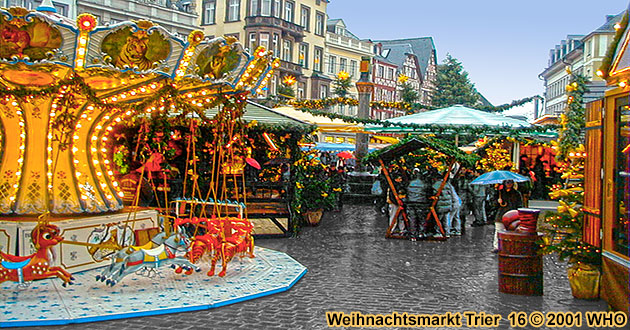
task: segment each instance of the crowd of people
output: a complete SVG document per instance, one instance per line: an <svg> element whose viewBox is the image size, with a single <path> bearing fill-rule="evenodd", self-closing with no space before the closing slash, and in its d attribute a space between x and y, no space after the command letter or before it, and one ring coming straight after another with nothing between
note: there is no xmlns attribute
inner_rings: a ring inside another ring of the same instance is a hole
<svg viewBox="0 0 630 330"><path fill-rule="evenodd" d="M403 222L394 218L399 206L392 190L387 188L388 184L383 174L379 175L378 184L385 193L381 196L377 196L377 209L382 210L388 214L390 227L395 221L394 230L413 239L421 239L431 237L442 238L443 234L436 221L430 221L434 218L429 214L431 205L435 202L434 209L446 236L459 236L465 231L467 219L472 219L471 226L495 225L495 237L494 248L496 252L498 242L496 232L504 229L501 220L503 216L507 211L527 206L526 196L531 192L531 181L517 184L511 180L506 180L502 184L490 185L479 185L470 183L480 174L469 170L461 169L457 175L449 178L444 182L444 177L438 173L415 168L410 177L406 180L399 176L395 178L393 182L399 197L402 199L409 222L408 228ZM441 186L442 192L435 198Z"/></svg>

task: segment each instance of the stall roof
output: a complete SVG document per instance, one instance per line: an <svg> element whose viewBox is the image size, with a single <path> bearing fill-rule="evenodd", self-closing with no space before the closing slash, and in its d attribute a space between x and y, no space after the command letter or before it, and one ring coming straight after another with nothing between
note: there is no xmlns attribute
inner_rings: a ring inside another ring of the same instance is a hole
<svg viewBox="0 0 630 330"><path fill-rule="evenodd" d="M363 125L359 124L351 123L346 122L340 119L333 119L323 116L315 116L309 113L294 109L295 108L285 106L272 109L279 113L295 119L301 121L316 125L323 131L352 132L363 132Z"/></svg>
<svg viewBox="0 0 630 330"><path fill-rule="evenodd" d="M311 123L299 119L262 105L248 100L244 111L243 120L247 122L256 121L260 123L267 124L296 125L308 125ZM206 110L206 116L213 117L217 114L218 109L215 108Z"/></svg>
<svg viewBox="0 0 630 330"><path fill-rule="evenodd" d="M477 156L467 154L463 151L445 141L439 139L420 136L415 136L404 140L397 144L382 149L371 154L367 158L368 161L374 163L380 158L386 163L390 162L396 158L400 157L416 150L423 148L429 148L444 154L469 167L474 166L477 160Z"/></svg>

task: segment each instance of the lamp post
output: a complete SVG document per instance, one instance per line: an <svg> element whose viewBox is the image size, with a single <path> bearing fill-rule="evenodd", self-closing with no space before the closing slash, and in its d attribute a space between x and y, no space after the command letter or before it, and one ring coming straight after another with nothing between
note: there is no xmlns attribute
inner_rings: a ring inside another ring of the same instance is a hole
<svg viewBox="0 0 630 330"><path fill-rule="evenodd" d="M370 114L370 106L371 96L374 88L373 84L370 80L371 65L369 56L363 56L361 60L360 69L361 75L359 81L357 81L356 85L358 92L358 97L359 103L357 117L363 119L368 119ZM358 171L362 171L364 168L361 159L367 155L369 138L368 134L362 133L357 133L356 136L356 146L355 146Z"/></svg>

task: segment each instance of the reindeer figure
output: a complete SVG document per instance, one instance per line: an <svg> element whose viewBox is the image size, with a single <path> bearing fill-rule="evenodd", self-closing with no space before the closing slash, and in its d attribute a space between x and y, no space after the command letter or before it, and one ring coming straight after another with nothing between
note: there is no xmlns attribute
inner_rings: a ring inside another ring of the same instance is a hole
<svg viewBox="0 0 630 330"><path fill-rule="evenodd" d="M190 222L198 224L205 222L206 233L194 237L189 256L190 260L194 263L198 262L205 253L212 255L211 266L207 274L209 277L214 275L217 260L221 259L222 263L222 270L218 275L221 277L225 276L228 263L236 256L243 257L247 255L251 258L255 257L253 253L254 247L254 241L251 232L253 227L249 221L245 219L233 218L219 219L215 218L209 219L195 219ZM185 223L186 220L179 219L179 223Z"/></svg>
<svg viewBox="0 0 630 330"><path fill-rule="evenodd" d="M116 262L114 266L110 266L110 272L105 272L96 280L105 281L108 285L113 286L126 276L135 272L145 269L157 269L162 266L167 264L174 268L181 269L186 269L186 275L191 275L193 270L200 271L200 268L195 266L185 258L176 256L176 253L180 252L187 253L189 240L182 232L175 233L166 238L163 243L153 248L146 250L142 248L133 251Z"/></svg>
<svg viewBox="0 0 630 330"><path fill-rule="evenodd" d="M59 235L60 231L58 227L50 224L40 223L35 227L31 233L31 239L37 251L29 256L16 256L0 252L0 283L7 281L13 281L21 284L28 281L38 280L53 277L57 277L64 281L63 286L71 284L74 279L71 274L62 268L57 266L52 266L49 257L49 253L54 256L53 247L61 242L64 239Z"/></svg>

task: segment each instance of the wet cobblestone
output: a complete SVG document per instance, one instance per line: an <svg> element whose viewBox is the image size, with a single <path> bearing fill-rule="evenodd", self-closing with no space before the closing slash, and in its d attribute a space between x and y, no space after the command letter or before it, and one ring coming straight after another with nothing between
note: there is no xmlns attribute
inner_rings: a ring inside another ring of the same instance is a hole
<svg viewBox="0 0 630 330"><path fill-rule="evenodd" d="M299 238L257 240L257 245L287 253L308 268L308 272L290 291L211 310L54 327L46 327L57 329L177 329L327 329L325 311L337 311L382 314L394 312L423 313L439 313L472 311L503 315L498 329L509 329L507 318L510 312L607 311L606 302L577 300L572 298L566 274L566 265L549 256L544 258L544 296L532 297L503 294L498 292L497 256L491 253L493 226L468 228L463 236L452 238L445 242L392 240L384 237L387 220L368 206L345 205L342 212L326 213L319 227L304 228Z"/></svg>

